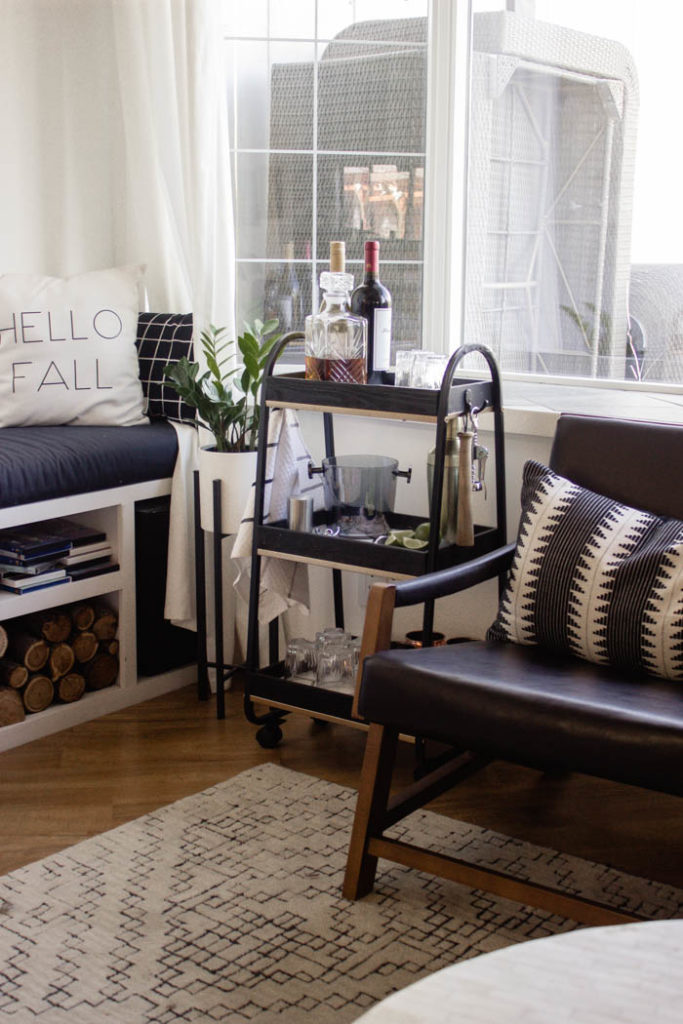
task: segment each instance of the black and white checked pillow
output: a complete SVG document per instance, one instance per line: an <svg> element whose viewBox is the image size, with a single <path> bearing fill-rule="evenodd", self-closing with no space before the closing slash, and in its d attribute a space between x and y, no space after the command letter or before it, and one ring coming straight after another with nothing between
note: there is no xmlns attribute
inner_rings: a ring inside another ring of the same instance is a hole
<svg viewBox="0 0 683 1024"><path fill-rule="evenodd" d="M164 377L164 367L170 362L175 362L184 356L193 360L192 336L193 332L193 314L176 314L139 312L136 345L138 353L139 373L146 404L145 412L153 419L162 418L177 422L196 423L196 410L184 402Z"/></svg>
<svg viewBox="0 0 683 1024"><path fill-rule="evenodd" d="M487 638L527 645L540 645L558 652L569 653L599 664L610 664L635 672L643 672L674 680L683 680L683 522L637 510L583 488L531 460L524 466L520 528L508 582Z"/></svg>

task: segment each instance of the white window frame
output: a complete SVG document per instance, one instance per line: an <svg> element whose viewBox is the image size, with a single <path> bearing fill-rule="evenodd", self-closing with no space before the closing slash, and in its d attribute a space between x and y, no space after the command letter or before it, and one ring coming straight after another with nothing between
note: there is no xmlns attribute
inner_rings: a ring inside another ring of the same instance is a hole
<svg viewBox="0 0 683 1024"><path fill-rule="evenodd" d="M423 298L423 348L449 353L463 342L467 211L467 185L471 12L470 0L431 0L429 22L424 229Z"/></svg>
<svg viewBox="0 0 683 1024"><path fill-rule="evenodd" d="M472 0L430 0L429 24L425 186L423 287L423 348L449 353L468 340L464 336L466 264L468 153L472 19ZM503 372L502 379L533 385L597 388L665 395L683 395L683 384L609 379L594 379ZM507 8L525 11L525 0L507 0Z"/></svg>

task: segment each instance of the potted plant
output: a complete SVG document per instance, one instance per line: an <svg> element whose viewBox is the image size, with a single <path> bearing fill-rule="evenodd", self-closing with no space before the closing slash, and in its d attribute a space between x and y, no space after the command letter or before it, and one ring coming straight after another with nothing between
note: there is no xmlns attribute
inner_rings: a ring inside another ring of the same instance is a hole
<svg viewBox="0 0 683 1024"><path fill-rule="evenodd" d="M236 533L255 476L260 413L259 392L268 355L279 337L277 319L262 323L259 319L246 327L236 342L224 339L228 329L211 325L200 334L200 341L207 369L203 370L198 362L192 362L185 357L165 367L164 373L170 384L183 400L197 410L197 422L213 434L216 443L199 449L201 525L206 530L213 530L213 481L222 480L221 505L222 509L221 528L223 533ZM239 351L241 362L236 359Z"/></svg>

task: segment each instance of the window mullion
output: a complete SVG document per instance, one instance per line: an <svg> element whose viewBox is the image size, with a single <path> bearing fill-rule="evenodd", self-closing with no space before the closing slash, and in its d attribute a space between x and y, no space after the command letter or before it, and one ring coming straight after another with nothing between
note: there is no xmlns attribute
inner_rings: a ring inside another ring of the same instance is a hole
<svg viewBox="0 0 683 1024"><path fill-rule="evenodd" d="M431 0L428 70L423 293L423 346L429 349L446 352L452 351L465 341L463 334L464 325L465 255L467 204L467 146L469 123L469 83L471 10L469 0Z"/></svg>

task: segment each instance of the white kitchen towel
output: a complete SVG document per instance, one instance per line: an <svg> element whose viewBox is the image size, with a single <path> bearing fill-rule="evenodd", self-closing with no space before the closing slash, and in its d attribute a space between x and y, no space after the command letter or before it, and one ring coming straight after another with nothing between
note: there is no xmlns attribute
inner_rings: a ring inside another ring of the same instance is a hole
<svg viewBox="0 0 683 1024"><path fill-rule="evenodd" d="M263 511L263 523L270 523L288 519L288 497L295 493L312 495L315 509L324 507L323 487L320 479L311 480L308 475L308 464L312 461L303 439L295 410L277 408L269 416ZM291 607L297 606L305 612L309 612L309 593L308 566L303 563L266 556L261 562L259 613L259 621L268 622ZM244 601L249 602L255 492L253 487L236 537L232 556L239 568L234 588Z"/></svg>

